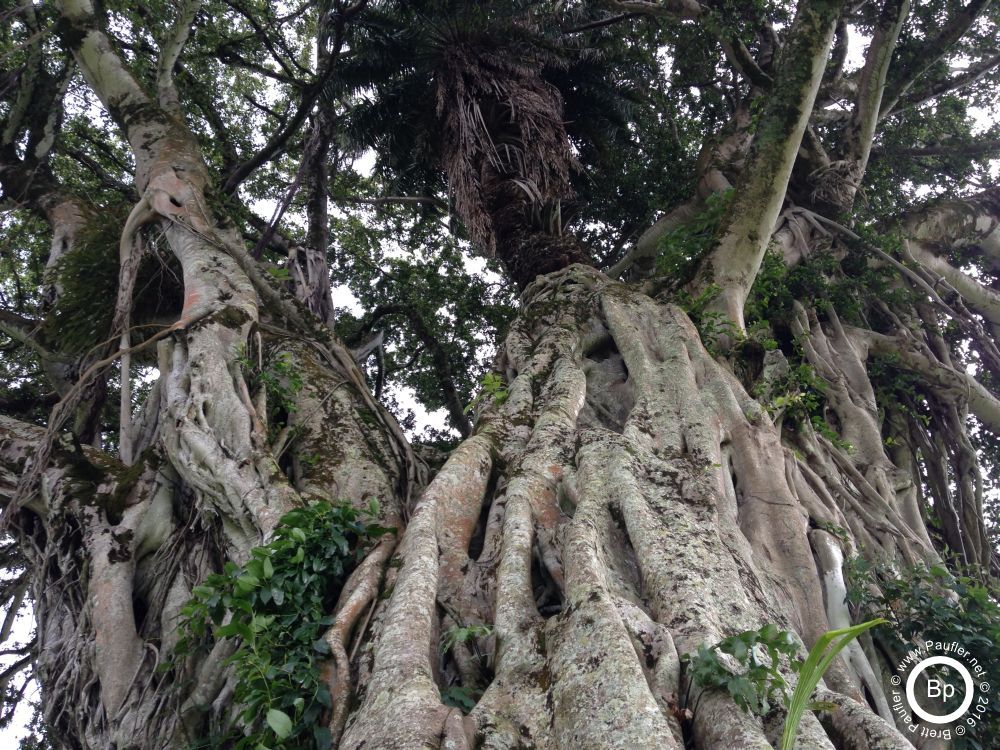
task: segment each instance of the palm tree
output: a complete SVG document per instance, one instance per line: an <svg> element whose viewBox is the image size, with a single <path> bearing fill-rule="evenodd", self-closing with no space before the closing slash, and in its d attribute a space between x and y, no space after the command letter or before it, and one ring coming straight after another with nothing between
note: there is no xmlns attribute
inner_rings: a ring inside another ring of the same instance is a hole
<svg viewBox="0 0 1000 750"><path fill-rule="evenodd" d="M421 2L375 3L357 25L351 51L337 75L337 96L353 94L359 98L350 115L352 136L382 154L380 165L401 189L434 189L445 177L454 210L477 249L489 257L498 257L521 288L539 275L576 262L589 262L587 252L573 235L565 231L564 208L573 195L571 176L575 161L563 113L563 96L544 73L571 65L571 49L547 32L540 12L544 5L533 1L507 4L502 8L466 0L432 0Z"/></svg>

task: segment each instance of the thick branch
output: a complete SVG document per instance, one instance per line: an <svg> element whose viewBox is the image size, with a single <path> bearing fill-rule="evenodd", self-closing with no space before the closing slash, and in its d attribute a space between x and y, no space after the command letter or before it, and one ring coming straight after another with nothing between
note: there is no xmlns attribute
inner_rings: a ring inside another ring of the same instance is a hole
<svg viewBox="0 0 1000 750"><path fill-rule="evenodd" d="M849 164L847 179L842 183L836 204L842 211L849 208L867 165L878 121L887 77L901 29L910 9L909 0L889 0L884 5L869 47L865 64L861 72L852 118L846 130L842 147L842 156Z"/></svg>
<svg viewBox="0 0 1000 750"><path fill-rule="evenodd" d="M968 400L969 408L978 419L995 434L1000 434L1000 401L970 374L954 369L934 360L926 353L919 350L914 342L900 337L896 337L856 328L847 328L853 340L864 342L867 346L867 353L895 356L899 365L920 375L931 385Z"/></svg>
<svg viewBox="0 0 1000 750"><path fill-rule="evenodd" d="M171 37L161 50L157 80L157 87L159 102L164 109L175 114L179 113L179 98L174 81L174 70L190 34L194 20L201 7L201 0L186 0L177 11L177 16Z"/></svg>
<svg viewBox="0 0 1000 750"><path fill-rule="evenodd" d="M905 236L914 241L933 246L946 248L979 247L990 259L1000 262L1000 187L992 187L974 196L934 202L904 217L902 222Z"/></svg>
<svg viewBox="0 0 1000 750"><path fill-rule="evenodd" d="M802 0L781 54L775 84L737 188L735 198L717 244L700 268L696 284L700 290L716 284L721 291L713 305L743 329L743 306L773 232L796 158L824 71L835 28L843 3L838 1Z"/></svg>
<svg viewBox="0 0 1000 750"><path fill-rule="evenodd" d="M91 0L60 0L58 6L66 22L62 29L62 35L68 48L73 49L75 58L88 83L114 118L124 130L132 148L136 161L137 188L144 191L152 166L151 161L159 155L166 141L182 132L146 93L127 68L103 31Z"/></svg>
<svg viewBox="0 0 1000 750"><path fill-rule="evenodd" d="M934 145L915 147L898 147L894 144L877 147L872 149L874 158L903 156L918 158L944 156L950 156L991 157L1000 155L1000 140L987 140L978 142L953 144L945 143Z"/></svg>

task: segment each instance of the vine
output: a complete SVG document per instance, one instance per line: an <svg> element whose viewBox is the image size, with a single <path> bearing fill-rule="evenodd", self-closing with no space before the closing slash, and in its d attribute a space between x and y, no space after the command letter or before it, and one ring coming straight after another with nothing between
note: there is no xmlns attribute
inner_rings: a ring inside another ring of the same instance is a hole
<svg viewBox="0 0 1000 750"><path fill-rule="evenodd" d="M193 748L233 747L237 750L288 748L326 750L332 743L330 732L320 717L331 707L331 696L319 670L331 649L321 635L333 623L332 612L344 580L373 541L392 530L364 520L378 516L378 505L373 501L365 513L346 503L332 505L321 501L285 514L270 543L252 550L250 559L243 567L230 563L192 590L192 598L183 608L178 654L183 657L209 647L214 639L232 638L239 644L229 660L236 678L234 701L238 707L234 721L222 733L194 743Z"/></svg>

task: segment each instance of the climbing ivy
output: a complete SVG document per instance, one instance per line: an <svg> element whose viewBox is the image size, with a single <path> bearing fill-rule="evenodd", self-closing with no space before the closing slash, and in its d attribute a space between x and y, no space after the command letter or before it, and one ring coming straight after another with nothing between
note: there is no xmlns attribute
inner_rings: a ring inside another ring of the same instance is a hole
<svg viewBox="0 0 1000 750"><path fill-rule="evenodd" d="M768 623L759 629L743 632L726 638L714 645L700 644L696 654L686 654L681 658L686 667L689 694L692 684L703 689L720 689L727 692L742 710L760 715L768 713L772 705L787 701L788 684L779 670L782 655L791 661L798 651L798 643L790 633Z"/></svg>
<svg viewBox="0 0 1000 750"><path fill-rule="evenodd" d="M222 733L193 744L197 748L233 747L237 750L288 748L325 750L331 746L331 734L320 717L331 705L331 696L320 674L320 665L331 651L322 634L331 625L333 608L344 580L374 540L393 531L365 520L377 516L378 506L374 501L365 513L346 503L317 502L284 515L270 543L253 549L248 562L241 566L230 563L192 590L192 598L182 609L181 638L177 649L181 657L209 647L214 639L233 638L238 647L229 659L236 677L235 700L237 720Z"/></svg>

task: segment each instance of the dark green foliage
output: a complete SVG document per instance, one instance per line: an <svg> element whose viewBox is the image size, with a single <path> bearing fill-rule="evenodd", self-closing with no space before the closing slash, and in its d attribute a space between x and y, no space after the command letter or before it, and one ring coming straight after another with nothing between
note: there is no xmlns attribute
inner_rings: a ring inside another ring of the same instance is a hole
<svg viewBox="0 0 1000 750"><path fill-rule="evenodd" d="M460 644L466 644L474 654L483 677L488 676L490 667L487 655L482 652L479 645L479 639L489 637L493 632L493 627L486 625L471 625L466 627L453 627L441 636L440 650L442 657ZM440 689L441 701L446 705L455 707L467 714L473 709L484 691L484 686L479 684L469 686L453 685ZM483 682L489 683L488 679Z"/></svg>
<svg viewBox="0 0 1000 750"><path fill-rule="evenodd" d="M954 565L949 568L942 564L899 571L887 566L873 565L862 558L855 558L844 564L849 582L848 599L861 617L884 617L891 625L880 632L880 640L886 644L891 658L897 660L912 649L928 641L947 644L956 643L965 648L984 666L991 686L997 679L996 670L1000 662L1000 607L997 590L984 584L979 572ZM969 733L956 739L956 747L983 750L995 747L995 738L1000 736L1000 709L991 693L985 711L974 725L966 724ZM954 710L965 694L961 678L952 670L943 670L936 676L957 687L951 705L946 702L943 711Z"/></svg>
<svg viewBox="0 0 1000 750"><path fill-rule="evenodd" d="M762 405L773 415L780 414L791 423L797 425L810 424L815 431L843 450L853 452L853 446L843 440L827 420L826 395L825 397L826 384L815 372L811 366L803 362L790 366L787 373L757 387L754 392L755 396L762 399Z"/></svg>
<svg viewBox="0 0 1000 750"><path fill-rule="evenodd" d="M699 261L715 244L717 232L723 217L732 200L733 194L731 190L723 193L714 194L708 198L702 211L695 217L665 234L659 244L656 265L656 273L669 277L673 285L678 286L693 278Z"/></svg>
<svg viewBox="0 0 1000 750"><path fill-rule="evenodd" d="M0 300L4 301L8 310L32 318L41 292L45 256L48 246L43 222L24 210L13 210L0 217ZM39 376L37 358L34 352L0 332L0 401L6 414L35 423L44 423L50 405L44 402L43 396L52 392L51 384Z"/></svg>
<svg viewBox="0 0 1000 750"><path fill-rule="evenodd" d="M106 207L95 208L75 237L72 249L60 257L49 281L58 285L60 291L56 302L49 311L43 327L44 339L56 350L73 354L89 353L113 336L111 329L119 277L119 243L122 229L131 207L123 204L114 204ZM138 343L153 330L145 324L177 313L180 308L180 269L172 255L162 252L154 240L140 263L136 278L132 317L132 343Z"/></svg>
<svg viewBox="0 0 1000 750"><path fill-rule="evenodd" d="M684 703L688 705L692 686L698 686L702 692L713 689L726 691L745 712L765 717L775 706L787 706L781 750L793 750L800 721L806 709L821 710L829 706L809 700L815 688L841 649L863 632L887 621L877 618L852 627L828 631L819 637L804 662L797 659L799 644L793 635L769 623L760 628L731 636L712 646L700 645L696 655L686 654L681 657L686 673L688 688ZM799 676L793 693L781 672L783 662ZM696 711L701 692L691 712Z"/></svg>
<svg viewBox="0 0 1000 750"><path fill-rule="evenodd" d="M468 714L475 706L479 698L482 694L482 690L458 686L452 686L441 690L440 694L442 703L447 706L458 708L465 714Z"/></svg>
<svg viewBox="0 0 1000 750"><path fill-rule="evenodd" d="M447 380L457 396L458 411L472 400L516 309L513 289L496 273L496 264L470 258L465 245L446 235L435 215L423 217L409 207L391 206L368 218L335 219L335 261L332 278L350 290L361 304L363 312L356 316L346 309L338 312L338 332L354 347L380 331L385 335L384 394L392 398L401 395L401 389L411 389L428 412L443 408L448 404ZM377 383L374 360L367 362L372 385ZM397 415L405 423L406 413Z"/></svg>
<svg viewBox="0 0 1000 750"><path fill-rule="evenodd" d="M761 715L766 714L772 706L787 701L788 685L779 669L783 657L790 661L798 652L798 643L792 635L769 623L756 630L747 631L726 638L713 646L700 645L697 654L684 654L683 659L687 680L702 689L724 689L744 711ZM729 663L719 656L723 654L733 657Z"/></svg>
<svg viewBox="0 0 1000 750"><path fill-rule="evenodd" d="M53 282L58 283L62 290L56 305L51 311L46 324L47 337L61 349L81 353L109 338L118 286L119 266L119 242L122 228L129 209L123 205L106 207L103 216L90 216L75 238L72 251L64 254L57 263Z"/></svg>
<svg viewBox="0 0 1000 750"><path fill-rule="evenodd" d="M790 269L777 252L767 252L748 298L744 312L748 325L755 322L786 323L790 320L793 304L796 300L807 307L815 306L822 310L832 307L845 323L868 327L871 322L873 302L878 301L899 305L912 300L912 293L899 283L898 271L881 261L876 262L871 253L866 252L863 245L856 245L845 252L843 248L815 250ZM870 239L887 253L894 253L898 246L898 238L883 236L861 229L862 236Z"/></svg>
<svg viewBox="0 0 1000 750"><path fill-rule="evenodd" d="M31 701L32 715L25 728L26 732L19 741L18 750L53 750L54 746L48 735L48 731L43 718L40 705Z"/></svg>
<svg viewBox="0 0 1000 750"><path fill-rule="evenodd" d="M270 543L252 550L250 561L241 567L229 562L221 573L213 574L192 590L192 599L182 610L182 637L177 650L181 656L208 648L214 639L233 638L239 645L230 659L237 681L235 694L238 722L221 735L198 741L192 747L232 747L249 750L259 747L327 750L332 745L329 731L318 718L331 706L331 696L320 675L320 665L329 655L329 646L321 637L332 622L331 613L343 582L372 542L392 531L364 519L376 517L378 509L374 503L365 514L345 502L334 506L321 501L285 514Z"/></svg>

